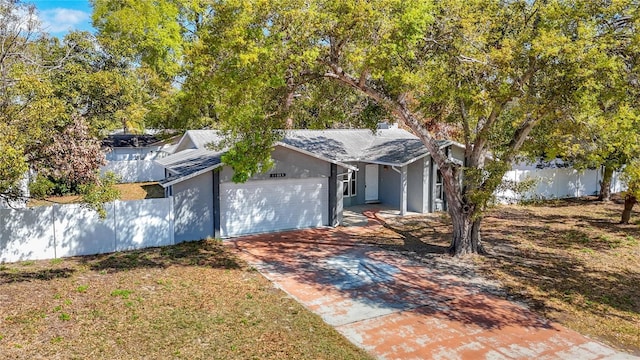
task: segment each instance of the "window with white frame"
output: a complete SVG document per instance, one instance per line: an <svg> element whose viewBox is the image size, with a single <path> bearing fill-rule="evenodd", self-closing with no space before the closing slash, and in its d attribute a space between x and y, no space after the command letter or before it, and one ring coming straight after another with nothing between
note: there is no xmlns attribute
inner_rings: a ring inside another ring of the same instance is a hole
<svg viewBox="0 0 640 360"><path fill-rule="evenodd" d="M343 196L348 197L356 196L356 171L352 170L350 170L347 174L343 175Z"/></svg>
<svg viewBox="0 0 640 360"><path fill-rule="evenodd" d="M443 185L443 179L440 170L437 170L436 176L435 193L435 198L439 200L443 200L444 198Z"/></svg>

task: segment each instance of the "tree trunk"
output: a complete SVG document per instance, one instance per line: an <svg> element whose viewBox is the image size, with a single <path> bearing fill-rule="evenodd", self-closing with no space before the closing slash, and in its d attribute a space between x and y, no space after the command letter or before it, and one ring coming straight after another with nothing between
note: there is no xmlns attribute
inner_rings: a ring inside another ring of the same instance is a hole
<svg viewBox="0 0 640 360"><path fill-rule="evenodd" d="M624 209L622 215L622 217L620 223L623 224L628 224L630 220L633 206L636 204L637 200L635 196L630 195L626 195L625 198Z"/></svg>
<svg viewBox="0 0 640 360"><path fill-rule="evenodd" d="M481 243L480 231L481 217L473 217L472 213L468 212L459 204L452 206L449 203L449 212L451 216L453 228L453 238L449 249L449 253L454 256L460 256L477 253L481 254L484 253Z"/></svg>
<svg viewBox="0 0 640 360"><path fill-rule="evenodd" d="M601 183L601 187L599 196L598 200L607 202L611 200L611 184L614 170L612 166L605 165L603 176Z"/></svg>

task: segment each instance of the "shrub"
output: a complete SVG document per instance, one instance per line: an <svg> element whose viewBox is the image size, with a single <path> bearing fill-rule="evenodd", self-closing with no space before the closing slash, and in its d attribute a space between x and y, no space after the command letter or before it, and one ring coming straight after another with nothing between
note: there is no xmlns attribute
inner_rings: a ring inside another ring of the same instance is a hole
<svg viewBox="0 0 640 360"><path fill-rule="evenodd" d="M53 194L55 190L56 184L48 178L39 174L34 181L29 184L29 189L31 197L39 199L43 199Z"/></svg>

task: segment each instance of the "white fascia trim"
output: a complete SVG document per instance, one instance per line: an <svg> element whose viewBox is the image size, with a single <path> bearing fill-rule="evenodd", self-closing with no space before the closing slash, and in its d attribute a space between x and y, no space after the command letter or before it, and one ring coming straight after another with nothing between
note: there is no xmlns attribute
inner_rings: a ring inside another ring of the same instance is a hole
<svg viewBox="0 0 640 360"><path fill-rule="evenodd" d="M333 163L347 169L358 171L358 168L354 166L341 162L330 159L299 148L280 142L279 142L275 144L277 146L281 146L288 149L296 151L315 158L331 163Z"/></svg>
<svg viewBox="0 0 640 360"><path fill-rule="evenodd" d="M378 161L366 160L356 160L354 161L361 162L367 164L371 164L387 166L403 166L397 163L391 163Z"/></svg>
<svg viewBox="0 0 640 360"><path fill-rule="evenodd" d="M426 154L413 158L403 163L394 163L378 161L368 160L357 160L358 162L362 162L372 164L387 166L396 167L403 167L408 165L418 160L430 155L430 153L426 153Z"/></svg>
<svg viewBox="0 0 640 360"><path fill-rule="evenodd" d="M190 174L181 177L166 183L160 184L163 188L179 183L200 175L207 172L211 171L219 167L223 166L223 164L221 163L206 168Z"/></svg>
<svg viewBox="0 0 640 360"><path fill-rule="evenodd" d="M452 145L458 147L462 149L466 149L466 147L464 144L454 141L450 140L446 140L447 142L443 144L438 148L440 149L445 148Z"/></svg>
<svg viewBox="0 0 640 360"><path fill-rule="evenodd" d="M410 160L403 163L399 165L395 165L395 166L399 166L401 167L406 166L410 164L427 156L428 156L432 155L428 152L420 156L410 159Z"/></svg>
<svg viewBox="0 0 640 360"><path fill-rule="evenodd" d="M176 149L180 148L180 147L185 140L185 138L187 138L191 141L192 145L194 142L189 131L191 130L187 130L182 136L180 140L176 145ZM190 150L189 149L185 149L181 151L188 150ZM190 148L190 149L194 149L195 148Z"/></svg>

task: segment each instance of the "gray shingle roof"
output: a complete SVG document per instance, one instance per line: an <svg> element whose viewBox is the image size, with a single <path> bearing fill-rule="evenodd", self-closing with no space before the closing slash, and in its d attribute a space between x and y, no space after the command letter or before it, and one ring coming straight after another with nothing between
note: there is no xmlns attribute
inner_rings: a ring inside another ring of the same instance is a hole
<svg viewBox="0 0 640 360"><path fill-rule="evenodd" d="M402 165L428 154L428 150L416 136L404 130L398 129L382 129L375 132L365 129L339 129L335 130L296 130L288 131L282 142L309 152L322 155L328 158L343 162L358 161L381 163L392 165Z"/></svg>
<svg viewBox="0 0 640 360"><path fill-rule="evenodd" d="M178 179L191 177L196 175L201 172L208 171L222 164L221 157L224 152L218 152L205 149L188 149L155 161L166 168L172 175L166 179L159 181L160 185L165 185L173 182Z"/></svg>
<svg viewBox="0 0 640 360"><path fill-rule="evenodd" d="M411 162L428 154L428 150L416 136L404 130L398 129L380 129L375 132L365 129L332 129L330 130L291 130L287 131L281 143L335 162L348 162L359 161L400 166ZM223 139L220 133L214 130L190 130L184 135L190 137L196 149L188 149L156 161L175 175L160 182L161 186L172 183L179 179L191 177L221 165L221 157L224 151L214 151L207 148L208 144L212 143L217 144ZM441 141L442 147L453 143L449 141Z"/></svg>
<svg viewBox="0 0 640 360"><path fill-rule="evenodd" d="M220 132L213 130L190 130L188 132L192 140L195 144L197 148L204 148L207 144L212 143L216 143L216 144L220 142L224 139Z"/></svg>

